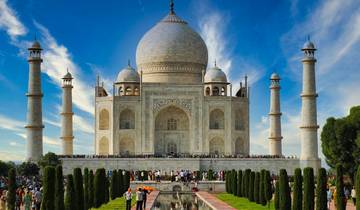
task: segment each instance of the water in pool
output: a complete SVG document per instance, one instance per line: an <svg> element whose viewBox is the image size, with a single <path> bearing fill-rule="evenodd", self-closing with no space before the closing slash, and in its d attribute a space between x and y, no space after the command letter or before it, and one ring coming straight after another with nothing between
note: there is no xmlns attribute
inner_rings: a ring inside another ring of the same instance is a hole
<svg viewBox="0 0 360 210"><path fill-rule="evenodd" d="M156 199L156 200L152 209L150 210L210 210L212 209L208 206L200 199L194 194L192 193L183 193L175 192L171 193L161 192Z"/></svg>

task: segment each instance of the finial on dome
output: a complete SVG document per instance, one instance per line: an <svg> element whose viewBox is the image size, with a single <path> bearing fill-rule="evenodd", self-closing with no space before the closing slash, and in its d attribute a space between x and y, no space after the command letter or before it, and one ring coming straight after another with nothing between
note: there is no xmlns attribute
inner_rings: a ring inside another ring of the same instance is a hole
<svg viewBox="0 0 360 210"><path fill-rule="evenodd" d="M174 4L173 0L170 0L170 14L175 14L174 9Z"/></svg>

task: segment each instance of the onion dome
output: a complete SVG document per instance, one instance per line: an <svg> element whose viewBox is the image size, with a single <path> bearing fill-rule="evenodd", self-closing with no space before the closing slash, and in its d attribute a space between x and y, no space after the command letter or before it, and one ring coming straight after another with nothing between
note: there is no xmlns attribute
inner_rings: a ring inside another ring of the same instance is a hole
<svg viewBox="0 0 360 210"><path fill-rule="evenodd" d="M310 36L308 36L308 40L305 42L303 46L302 51L307 50L316 50L314 43L310 41Z"/></svg>
<svg viewBox="0 0 360 210"><path fill-rule="evenodd" d="M207 83L227 83L227 78L225 73L219 68L218 68L215 63L215 66L206 71L206 73L204 77L204 82Z"/></svg>
<svg viewBox="0 0 360 210"><path fill-rule="evenodd" d="M186 21L177 16L173 10L173 3L170 12L167 16L166 16L152 28L143 36L138 44L136 52L136 61L138 69L143 72L143 82L183 83L185 81L191 83L197 83L201 82L202 71L206 68L208 60L208 52L206 44L199 34L189 27Z"/></svg>
<svg viewBox="0 0 360 210"><path fill-rule="evenodd" d="M36 39L28 49L31 50L42 50L40 43L39 43Z"/></svg>
<svg viewBox="0 0 360 210"><path fill-rule="evenodd" d="M130 62L128 65L128 66L121 70L118 74L117 79L115 83L138 83L140 82L140 78L138 73L135 69L130 66Z"/></svg>
<svg viewBox="0 0 360 210"><path fill-rule="evenodd" d="M70 72L67 70L67 72L62 79L73 79L73 78Z"/></svg>
<svg viewBox="0 0 360 210"><path fill-rule="evenodd" d="M280 80L280 78L278 74L274 73L273 73L270 78L272 80Z"/></svg>

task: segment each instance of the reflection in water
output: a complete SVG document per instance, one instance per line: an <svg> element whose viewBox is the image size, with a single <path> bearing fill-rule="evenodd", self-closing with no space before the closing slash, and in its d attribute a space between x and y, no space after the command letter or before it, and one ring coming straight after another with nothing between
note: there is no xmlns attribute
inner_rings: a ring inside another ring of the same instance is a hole
<svg viewBox="0 0 360 210"><path fill-rule="evenodd" d="M163 193L160 193L158 197L157 197L153 207L152 210L211 210L211 208L206 205L202 200L198 198L195 194L191 193L181 193L177 192L171 193L167 193L161 192Z"/></svg>

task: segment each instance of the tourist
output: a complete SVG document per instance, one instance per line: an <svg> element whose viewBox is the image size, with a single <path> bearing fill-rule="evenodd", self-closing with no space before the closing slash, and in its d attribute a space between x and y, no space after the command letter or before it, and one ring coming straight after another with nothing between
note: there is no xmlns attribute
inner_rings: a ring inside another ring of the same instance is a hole
<svg viewBox="0 0 360 210"><path fill-rule="evenodd" d="M7 192L5 189L2 193L1 197L0 198L0 208L1 210L5 210L6 208L7 197L6 196Z"/></svg>
<svg viewBox="0 0 360 210"><path fill-rule="evenodd" d="M39 188L38 188L35 193L34 195L35 205L36 210L40 210L42 197L41 189Z"/></svg>
<svg viewBox="0 0 360 210"><path fill-rule="evenodd" d="M331 205L332 198L333 194L332 196L332 192L328 187L327 192L327 208L330 209Z"/></svg>
<svg viewBox="0 0 360 210"><path fill-rule="evenodd" d="M131 203L132 197L131 188L127 188L129 189L125 192L126 206L126 210L131 210Z"/></svg>
<svg viewBox="0 0 360 210"><path fill-rule="evenodd" d="M143 188L142 192L142 196L143 200L142 199L143 205L143 209L146 210L146 204L147 198L147 194L151 194L150 193L146 188Z"/></svg>
<svg viewBox="0 0 360 210"><path fill-rule="evenodd" d="M23 199L24 207L25 210L30 210L31 208L32 199L30 194L29 190L27 190L25 195Z"/></svg>
<svg viewBox="0 0 360 210"><path fill-rule="evenodd" d="M136 210L142 210L142 206L143 198L142 188L138 188L138 191L136 193Z"/></svg>
<svg viewBox="0 0 360 210"><path fill-rule="evenodd" d="M351 195L353 202L354 206L356 206L356 192L354 186L351 191Z"/></svg>

